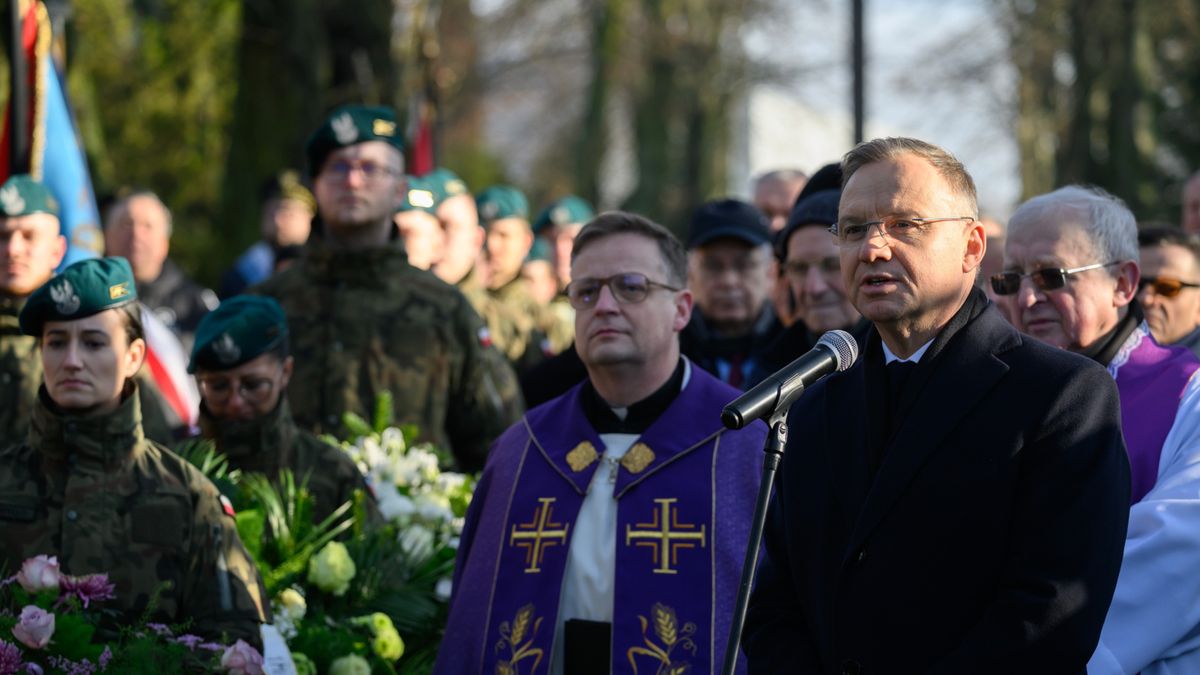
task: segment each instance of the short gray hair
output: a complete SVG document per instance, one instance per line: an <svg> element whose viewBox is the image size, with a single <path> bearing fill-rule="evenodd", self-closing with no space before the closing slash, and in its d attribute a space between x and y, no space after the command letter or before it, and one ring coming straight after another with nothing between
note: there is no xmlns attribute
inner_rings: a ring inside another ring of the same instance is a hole
<svg viewBox="0 0 1200 675"><path fill-rule="evenodd" d="M107 212L107 217L104 224L106 228L110 223L123 214L132 200L138 198L147 198L157 203L161 208L165 219L168 238L173 234L173 215L170 209L156 192L146 188L136 188L125 191L111 206Z"/></svg>
<svg viewBox="0 0 1200 675"><path fill-rule="evenodd" d="M919 139L902 137L887 137L860 143L846 154L842 161L842 183L843 189L856 171L866 165L898 158L907 155L912 155L928 161L946 181L954 193L963 200L970 211L967 215L979 219L976 187L973 179L959 160L951 153L940 147Z"/></svg>
<svg viewBox="0 0 1200 675"><path fill-rule="evenodd" d="M1009 236L1028 227L1038 227L1049 221L1060 221L1073 216L1087 234L1100 263L1123 261L1139 261L1139 251L1136 219L1123 200L1098 187L1078 185L1069 185L1048 193L1031 198L1014 212L1008 224Z"/></svg>

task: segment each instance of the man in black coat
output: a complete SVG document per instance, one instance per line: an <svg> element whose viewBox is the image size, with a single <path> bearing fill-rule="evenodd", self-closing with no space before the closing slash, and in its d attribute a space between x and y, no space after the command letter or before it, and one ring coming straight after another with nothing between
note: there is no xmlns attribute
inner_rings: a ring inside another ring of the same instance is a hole
<svg viewBox="0 0 1200 675"><path fill-rule="evenodd" d="M843 278L855 308L874 325L863 357L852 368L813 386L792 409L789 421L792 430L767 525L766 550L743 639L752 673L1082 674L1098 640L1120 567L1128 515L1129 469L1121 432L1116 388L1104 369L1084 358L1053 349L1017 333L972 284L986 248L972 180L960 163L944 150L914 139L882 139L858 145L843 161L845 181L836 228Z"/></svg>

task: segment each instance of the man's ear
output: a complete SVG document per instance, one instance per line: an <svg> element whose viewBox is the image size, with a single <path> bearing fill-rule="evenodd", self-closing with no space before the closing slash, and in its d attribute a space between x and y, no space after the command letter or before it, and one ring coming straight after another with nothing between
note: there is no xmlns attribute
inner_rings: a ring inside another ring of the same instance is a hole
<svg viewBox="0 0 1200 675"><path fill-rule="evenodd" d="M963 260L963 273L969 273L979 268L986 254L987 242L985 227L978 219L970 222L965 229L966 245Z"/></svg>
<svg viewBox="0 0 1200 675"><path fill-rule="evenodd" d="M294 368L294 357L288 355L282 365L282 376L281 389L286 389L290 381Z"/></svg>
<svg viewBox="0 0 1200 675"><path fill-rule="evenodd" d="M1120 263L1116 273L1116 285L1114 295L1114 306L1119 307L1127 306L1134 298L1138 291L1138 282L1140 278L1140 272L1137 261L1125 261Z"/></svg>
<svg viewBox="0 0 1200 675"><path fill-rule="evenodd" d="M678 293L675 302L675 306L676 312L673 318L673 323L672 327L675 332L680 332L686 327L690 320L694 302L694 299L690 290L684 289Z"/></svg>

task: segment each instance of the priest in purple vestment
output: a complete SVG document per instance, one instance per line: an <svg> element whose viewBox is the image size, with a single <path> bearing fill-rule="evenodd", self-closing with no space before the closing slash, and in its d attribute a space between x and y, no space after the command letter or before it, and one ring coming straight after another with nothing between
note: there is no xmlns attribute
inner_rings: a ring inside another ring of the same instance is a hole
<svg viewBox="0 0 1200 675"><path fill-rule="evenodd" d="M1139 253L1135 217L1119 199L1099 189L1070 186L1033 198L1018 208L1010 220L1003 272L992 277L993 290L1010 306L1009 314L1020 330L1055 346L1089 356L1106 367L1118 385L1124 434L1131 467L1131 506L1126 544L1119 579L1097 650L1088 665L1089 675L1200 673L1200 497L1200 378L1195 376L1200 363L1186 347L1159 345L1151 334L1138 301Z"/></svg>
<svg viewBox="0 0 1200 675"><path fill-rule="evenodd" d="M598 217L582 229L574 244L568 297L576 311L576 346L589 377L563 395L533 409L495 442L468 513L458 557L448 624L435 669L439 673L621 673L714 672L722 663L761 467L766 426L760 421L738 432L725 430L720 423L720 409L740 393L680 356L679 335L693 311L682 246L665 228L639 216L615 211Z"/></svg>

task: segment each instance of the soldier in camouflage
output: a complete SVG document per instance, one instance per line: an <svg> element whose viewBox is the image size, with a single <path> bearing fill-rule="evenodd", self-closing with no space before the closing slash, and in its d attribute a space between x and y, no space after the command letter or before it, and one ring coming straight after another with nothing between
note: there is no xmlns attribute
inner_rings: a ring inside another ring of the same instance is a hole
<svg viewBox="0 0 1200 675"><path fill-rule="evenodd" d="M516 319L508 309L490 296L484 283L485 275L479 264L485 234L479 223L475 202L466 185L457 175L445 168L438 168L425 176L427 183L432 187L437 204L436 213L445 234L445 240L442 256L433 269L434 273L444 281L457 287L474 309L483 319L488 329L490 339L498 351L511 361L519 358L524 350Z"/></svg>
<svg viewBox="0 0 1200 675"><path fill-rule="evenodd" d="M338 433L344 412L369 417L378 396L389 391L394 398L394 420L418 426L422 439L450 448L461 470L480 470L491 441L522 413L515 377L491 346L486 329L463 295L431 274L409 265L391 217L406 194L400 136L392 109L349 105L335 111L307 142L307 154L314 181L319 216L303 258L256 289L258 293L276 298L287 315L296 367L288 389L289 403L298 424L313 431Z"/></svg>
<svg viewBox="0 0 1200 675"><path fill-rule="evenodd" d="M554 353L548 337L553 325L553 318L546 307L535 300L529 289L527 281L521 276L521 268L532 247L533 235L528 218L528 202L522 193L510 186L499 185L488 188L476 196L477 210L486 231L485 247L488 265L488 294L507 309L516 322L518 340L511 346L508 355L519 373L525 371Z"/></svg>
<svg viewBox="0 0 1200 675"><path fill-rule="evenodd" d="M40 339L45 381L34 407L28 441L0 450L0 568L16 570L24 560L37 555L56 556L64 573L75 575L106 573L115 587L115 599L106 604L117 611L107 631L138 621L152 604L151 620L171 624L190 623L188 630L210 639L241 639L259 645L259 624L270 619L258 574L236 531L233 510L203 473L143 435L137 386L132 379L145 355L132 272L124 258L103 258L77 262L33 293L18 316L22 332Z"/></svg>
<svg viewBox="0 0 1200 675"><path fill-rule="evenodd" d="M216 449L229 460L231 468L265 475L276 482L282 470L290 470L313 498L313 521L322 522L344 503L354 501L356 491L361 492L369 520L382 521L377 506L359 470L345 452L296 427L283 394L294 369L294 358L289 355L287 322L282 309L273 299L260 296L235 296L200 320L188 370L196 374L203 399L199 416L203 436L214 441Z"/></svg>
<svg viewBox="0 0 1200 675"><path fill-rule="evenodd" d="M550 250L556 278L558 292L547 305L551 319L547 332L553 352L559 353L568 348L574 339L574 310L565 294L566 288L570 281L570 259L574 240L583 226L592 220L596 215L590 204L575 195L568 195L557 200L546 207L532 224L536 239L546 243Z"/></svg>
<svg viewBox="0 0 1200 675"><path fill-rule="evenodd" d="M0 187L0 448L26 439L39 385L43 381L36 337L21 334L17 318L28 296L52 277L66 252L66 239L61 235L57 202L45 186L27 175L15 175ZM139 376L144 385L139 388L145 417L144 429L147 436L161 442L170 440L171 430L161 400L147 378Z"/></svg>

